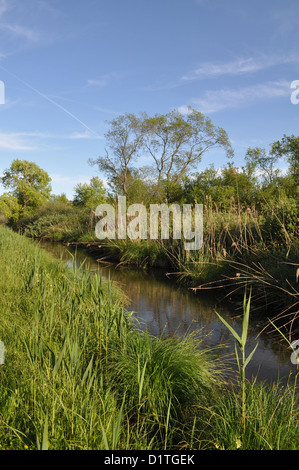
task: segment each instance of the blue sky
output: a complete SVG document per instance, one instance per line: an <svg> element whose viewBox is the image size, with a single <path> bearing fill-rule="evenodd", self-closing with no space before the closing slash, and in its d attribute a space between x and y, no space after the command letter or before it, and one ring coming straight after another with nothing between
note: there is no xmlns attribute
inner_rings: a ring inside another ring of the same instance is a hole
<svg viewBox="0 0 299 470"><path fill-rule="evenodd" d="M292 134L298 135L299 123L299 106L291 103L291 82L299 79L299 0L79 0L0 0L0 80L5 84L5 104L0 104L0 174L17 158L33 161L50 173L54 194L65 192L71 199L74 186L79 182L85 182L98 173L96 168L89 166L88 159L103 155L108 121L123 113L166 113L174 109L185 112L189 104L209 117L214 124L226 130L234 148L236 165L242 165L248 146L268 147L273 141ZM225 154L219 150L205 155L199 168L205 168L212 162L217 168L226 164Z"/></svg>

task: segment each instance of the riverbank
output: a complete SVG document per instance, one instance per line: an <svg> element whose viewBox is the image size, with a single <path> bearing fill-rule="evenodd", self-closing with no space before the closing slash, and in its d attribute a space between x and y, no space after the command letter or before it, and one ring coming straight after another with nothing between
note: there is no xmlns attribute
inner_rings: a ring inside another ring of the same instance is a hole
<svg viewBox="0 0 299 470"><path fill-rule="evenodd" d="M293 335L298 312L299 293L298 284L299 255L298 234L298 208L294 199L286 200L281 199L274 208L266 205L259 211L244 208L235 202L227 210L219 210L209 199L204 209L203 245L200 250L186 251L183 246L183 240L153 240L149 239L145 240L97 240L95 232L96 219L93 212L67 204L50 204L39 210L31 217L19 220L12 228L31 238L42 240L60 241L70 246L84 247L96 259L110 261L123 265L129 265L144 269L159 268L166 268L178 284L183 285L190 289L219 292L220 296L234 299L241 307L245 286L252 288L252 309L265 318L279 319L279 326L285 325L285 330L293 328Z"/></svg>
<svg viewBox="0 0 299 470"><path fill-rule="evenodd" d="M197 293L213 293L217 298L229 300L235 308L242 310L244 291L245 287L252 290L252 312L259 321L263 321L266 327L269 318L277 323L279 327L296 339L299 331L298 312L299 291L298 286L299 256L299 248L296 242L281 247L269 246L263 246L259 243L243 245L237 238L228 252L225 248L226 244L222 241L215 252L211 255L212 247L209 243L199 251L186 253L183 249L180 242L175 241L145 240L112 240L81 242L76 241L64 242L66 246L80 248L100 262L112 262L119 266L132 266L142 270L163 269L167 276L171 277L176 284Z"/></svg>
<svg viewBox="0 0 299 470"><path fill-rule="evenodd" d="M177 449L299 449L299 443L296 425L299 411L293 385L282 390L278 383L268 386L248 381L246 395L247 399L246 427L241 422L242 413L239 389L228 389L222 379L222 364L216 352L199 348L196 336L173 339L154 338L145 332L141 332L124 309L125 298L113 284L86 270L70 269L30 241L4 227L0 227L1 297L0 339L5 343L5 364L0 365L1 385L1 397L0 448L21 450L41 448L46 449L166 450Z"/></svg>

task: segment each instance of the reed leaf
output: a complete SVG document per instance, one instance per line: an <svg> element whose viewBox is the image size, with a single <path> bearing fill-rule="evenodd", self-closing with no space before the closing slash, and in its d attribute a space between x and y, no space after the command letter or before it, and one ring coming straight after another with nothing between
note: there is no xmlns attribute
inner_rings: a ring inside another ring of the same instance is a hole
<svg viewBox="0 0 299 470"><path fill-rule="evenodd" d="M227 328L232 334L233 336L236 340L239 346L242 347L243 344L242 339L229 323L217 312L216 313L216 314L221 321Z"/></svg>

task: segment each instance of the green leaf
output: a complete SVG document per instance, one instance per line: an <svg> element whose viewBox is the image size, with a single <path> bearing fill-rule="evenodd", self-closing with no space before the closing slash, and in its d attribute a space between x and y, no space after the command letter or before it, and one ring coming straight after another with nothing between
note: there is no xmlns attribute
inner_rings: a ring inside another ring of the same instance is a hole
<svg viewBox="0 0 299 470"><path fill-rule="evenodd" d="M108 441L107 435L104 427L100 418L100 423L102 431L102 437L104 442L104 446L105 450L110 450L110 447Z"/></svg>
<svg viewBox="0 0 299 470"><path fill-rule="evenodd" d="M235 344L235 354L237 362L239 374L241 376L242 371L241 370L240 362L238 353L237 348L236 342Z"/></svg>
<svg viewBox="0 0 299 470"><path fill-rule="evenodd" d="M245 346L247 338L249 321L250 306L251 298L251 291L249 297L247 304L246 301L246 291L244 297L243 311L243 315L242 332L242 343L243 347Z"/></svg>
<svg viewBox="0 0 299 470"><path fill-rule="evenodd" d="M246 368L246 367L250 361L254 354L258 346L258 342L253 350L246 359L244 363L244 368Z"/></svg>
<svg viewBox="0 0 299 470"><path fill-rule="evenodd" d="M216 313L219 318L232 334L237 341L240 347L242 347L242 341L240 337L234 329L228 324L224 318L222 318L216 311Z"/></svg>

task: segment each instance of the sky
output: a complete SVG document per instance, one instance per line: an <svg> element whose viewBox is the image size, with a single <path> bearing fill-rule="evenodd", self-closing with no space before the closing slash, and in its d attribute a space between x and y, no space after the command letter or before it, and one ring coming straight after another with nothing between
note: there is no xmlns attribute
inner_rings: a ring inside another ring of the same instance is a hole
<svg viewBox="0 0 299 470"><path fill-rule="evenodd" d="M75 184L87 182L94 176L106 177L89 165L88 160L105 154L105 136L111 120L125 113L164 114L176 109L184 114L190 105L210 118L213 124L226 130L235 153L234 164L241 167L248 147L263 147L268 150L272 142L286 135L299 134L299 106L291 102L292 82L299 79L299 0L63 0L0 0L0 175L16 159L33 161L50 174L54 194L64 193L72 200ZM224 151L218 149L204 155L198 169L203 169L212 164L218 169L228 163ZM6 190L0 186L0 194ZM1 102L1 92L5 95Z"/></svg>

